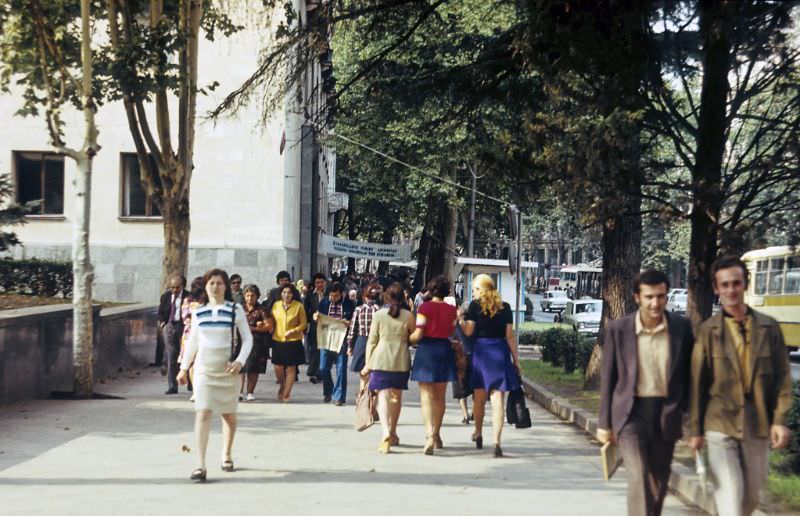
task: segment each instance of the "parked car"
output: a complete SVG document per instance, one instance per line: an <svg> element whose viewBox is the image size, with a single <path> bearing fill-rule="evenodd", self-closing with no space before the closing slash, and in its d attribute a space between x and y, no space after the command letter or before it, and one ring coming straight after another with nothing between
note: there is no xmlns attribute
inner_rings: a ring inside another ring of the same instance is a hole
<svg viewBox="0 0 800 516"><path fill-rule="evenodd" d="M685 314L687 305L687 293L674 293L669 296L666 308L667 311Z"/></svg>
<svg viewBox="0 0 800 516"><path fill-rule="evenodd" d="M564 309L569 299L565 291L554 290L552 291L547 291L543 293L540 302L542 311L546 312L555 311L560 311Z"/></svg>
<svg viewBox="0 0 800 516"><path fill-rule="evenodd" d="M583 300L568 301L562 314L561 323L568 324L579 333L594 335L599 332L603 304L602 300L593 299Z"/></svg>
<svg viewBox="0 0 800 516"><path fill-rule="evenodd" d="M672 288L668 293L668 297L670 297L675 294L680 294L687 295L688 291L687 289L681 288Z"/></svg>

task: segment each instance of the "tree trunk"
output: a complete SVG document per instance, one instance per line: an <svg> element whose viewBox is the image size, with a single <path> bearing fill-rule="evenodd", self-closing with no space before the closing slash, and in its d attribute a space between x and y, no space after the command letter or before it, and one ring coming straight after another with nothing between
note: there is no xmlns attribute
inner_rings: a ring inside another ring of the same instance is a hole
<svg viewBox="0 0 800 516"><path fill-rule="evenodd" d="M433 223L434 214L431 210L431 204L429 200L425 220L420 238L420 242L417 252L417 267L413 283L413 289L416 291L422 290L426 283L427 278L428 258L429 252L431 245L431 238L430 234Z"/></svg>
<svg viewBox="0 0 800 516"><path fill-rule="evenodd" d="M84 146L81 151L68 153L76 160L77 170L74 183L76 202L72 252L73 272L73 396L77 398L90 398L93 394L93 326L92 287L94 276L90 253L91 180L94 157L99 150L94 104L91 96L93 75L91 47L90 0L81 0L82 46L81 50L82 72L82 88L81 97L85 126Z"/></svg>
<svg viewBox="0 0 800 516"><path fill-rule="evenodd" d="M425 278L426 282L435 276L442 274L447 275L452 267L448 257L447 241L449 236L449 229L451 225L450 214L450 209L447 203L439 197L436 197L435 204L430 208L435 215L430 234L431 242L428 251L428 264Z"/></svg>
<svg viewBox="0 0 800 516"><path fill-rule="evenodd" d="M356 225L354 217L354 209L353 205L355 196L351 192L349 196L348 209L347 207L348 240L355 240L356 236ZM350 274L355 273L356 261L354 257L347 257L347 269Z"/></svg>
<svg viewBox="0 0 800 516"><path fill-rule="evenodd" d="M189 207L189 201L187 196L183 199L169 200L165 199L161 209L163 222L164 254L162 265L162 284L165 285L172 274L186 275L188 267L188 257L190 226Z"/></svg>
<svg viewBox="0 0 800 516"><path fill-rule="evenodd" d="M394 224L390 227L385 228L382 234L381 243L386 244L392 244L395 230ZM377 270L377 274L379 277L387 275L389 267L389 261L380 261Z"/></svg>
<svg viewBox="0 0 800 516"><path fill-rule="evenodd" d="M726 105L729 88L728 75L731 58L731 42L728 37L730 27L731 7L724 2L700 1L700 34L703 42L703 74L698 125L696 165L692 173L693 207L691 217L691 233L689 265L687 312L694 328L711 315L714 297L709 267L717 255L718 222L723 200L721 191L722 163L726 139Z"/></svg>

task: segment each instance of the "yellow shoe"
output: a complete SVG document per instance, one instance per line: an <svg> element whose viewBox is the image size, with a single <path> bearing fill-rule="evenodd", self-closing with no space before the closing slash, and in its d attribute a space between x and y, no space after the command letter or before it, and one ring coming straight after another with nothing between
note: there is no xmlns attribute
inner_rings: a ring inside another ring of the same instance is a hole
<svg viewBox="0 0 800 516"><path fill-rule="evenodd" d="M378 452L381 453L385 454L389 453L391 444L390 442L390 438L388 437L384 439L383 439L379 445L378 448Z"/></svg>

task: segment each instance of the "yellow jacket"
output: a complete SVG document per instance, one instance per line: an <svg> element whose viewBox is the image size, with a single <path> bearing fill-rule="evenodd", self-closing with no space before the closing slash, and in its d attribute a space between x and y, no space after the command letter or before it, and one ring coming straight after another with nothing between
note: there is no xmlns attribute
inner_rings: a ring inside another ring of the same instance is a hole
<svg viewBox="0 0 800 516"><path fill-rule="evenodd" d="M275 322L275 325L272 337L273 341L285 342L302 340L303 332L307 326L307 320L305 310L302 304L298 301L294 300L285 310L282 302L278 301L273 304L272 311L272 316ZM296 330L289 336L285 335L291 330Z"/></svg>

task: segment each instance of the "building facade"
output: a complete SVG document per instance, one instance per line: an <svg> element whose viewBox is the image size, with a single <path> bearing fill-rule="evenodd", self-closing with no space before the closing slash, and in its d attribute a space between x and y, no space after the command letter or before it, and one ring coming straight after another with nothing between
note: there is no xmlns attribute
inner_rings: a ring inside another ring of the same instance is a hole
<svg viewBox="0 0 800 516"><path fill-rule="evenodd" d="M287 95L286 109L262 125L260 107L255 104L227 118L207 122L203 116L257 69L261 37L254 26L212 43L201 38L199 57L199 86L220 82L214 92L198 96L196 137L190 199L191 223L188 279L216 266L243 276L245 283L256 283L264 289L273 286L278 270L287 270L295 277L305 276L328 263L317 251L318 233L328 230L328 197L335 189L335 151L325 146L324 124L327 96L322 89L323 59L308 63L307 72L297 86L302 95ZM92 182L91 255L95 270L94 298L100 301L155 301L162 290L161 273L163 250L163 228L157 208L149 202L141 186L135 151L122 103L103 104L97 115L101 152L95 157ZM37 214L28 216L26 225L14 229L23 244L9 253L15 259L35 258L62 261L70 260L75 202L72 184L77 170L71 159L51 153L44 119L16 117L14 113L22 106L19 91L0 96L0 120L4 120L0 145L0 173L11 175L17 201L43 199ZM73 144L83 134L80 113L67 113L67 144ZM311 4L319 9L319 3L296 0L300 23L308 23ZM148 116L154 127L156 114L151 110ZM173 105L170 113L177 113L177 105Z"/></svg>

